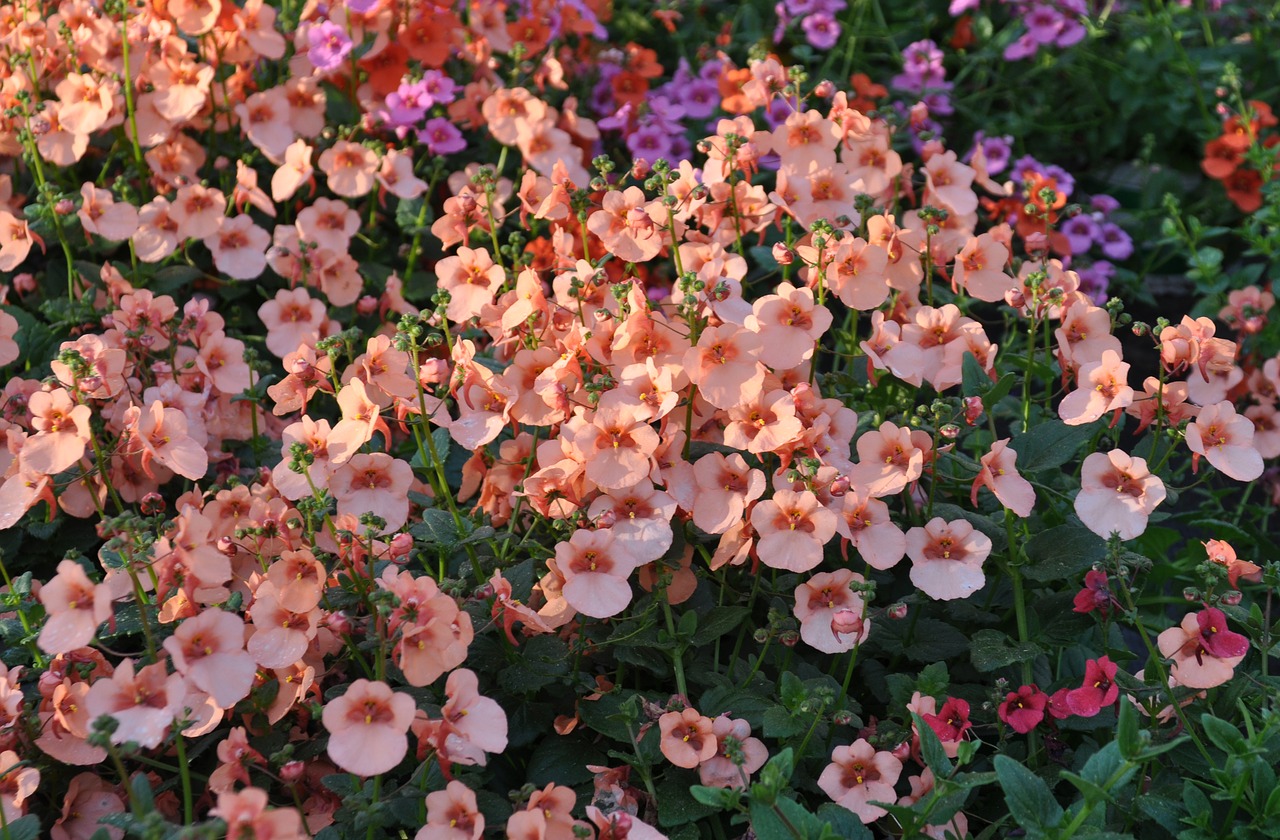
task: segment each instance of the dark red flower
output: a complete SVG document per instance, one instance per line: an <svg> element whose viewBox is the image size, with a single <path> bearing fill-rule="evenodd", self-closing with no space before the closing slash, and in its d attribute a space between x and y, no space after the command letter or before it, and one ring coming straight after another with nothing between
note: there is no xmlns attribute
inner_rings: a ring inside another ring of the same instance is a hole
<svg viewBox="0 0 1280 840"><path fill-rule="evenodd" d="M1105 617L1109 614L1112 606L1118 604L1110 592L1108 584L1108 576L1104 571L1092 570L1085 575L1085 587L1077 593L1074 599L1074 611L1078 613L1089 613L1096 610Z"/></svg>
<svg viewBox="0 0 1280 840"><path fill-rule="evenodd" d="M1094 717L1104 707L1112 704L1118 699L1118 687L1113 682L1118 666L1105 656L1095 660L1086 661L1086 671L1083 686L1070 691L1066 698L1067 706L1073 714L1084 717Z"/></svg>
<svg viewBox="0 0 1280 840"><path fill-rule="evenodd" d="M1023 734L1028 733L1041 723L1045 716L1045 711L1050 698L1035 685L1023 685L1015 692L1008 693L1004 702L997 709L999 718L1017 732Z"/></svg>

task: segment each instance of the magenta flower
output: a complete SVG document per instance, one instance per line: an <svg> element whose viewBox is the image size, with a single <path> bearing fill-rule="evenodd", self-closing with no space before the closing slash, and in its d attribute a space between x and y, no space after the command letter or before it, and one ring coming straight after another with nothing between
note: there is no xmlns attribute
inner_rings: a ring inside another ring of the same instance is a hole
<svg viewBox="0 0 1280 840"><path fill-rule="evenodd" d="M809 44L816 49L827 50L833 47L838 41L841 31L840 24L829 14L821 12L809 15L803 19L801 25Z"/></svg>
<svg viewBox="0 0 1280 840"><path fill-rule="evenodd" d="M337 67L351 51L353 46L350 39L342 28L331 21L326 20L311 28L308 34L309 43L308 58L317 70L328 71Z"/></svg>
<svg viewBox="0 0 1280 840"><path fill-rule="evenodd" d="M418 140L425 144L432 155L443 155L459 152L466 148L466 142L460 130L444 118L434 118L427 121L425 125L418 133Z"/></svg>

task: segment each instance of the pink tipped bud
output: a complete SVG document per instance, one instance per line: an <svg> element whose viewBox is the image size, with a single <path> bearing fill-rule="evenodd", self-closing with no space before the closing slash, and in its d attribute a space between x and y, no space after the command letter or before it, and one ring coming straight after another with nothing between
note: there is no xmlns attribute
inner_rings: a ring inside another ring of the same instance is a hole
<svg viewBox="0 0 1280 840"><path fill-rule="evenodd" d="M1238 591L1229 591L1222 596L1221 600L1224 605L1231 606L1236 606L1240 604L1242 600L1242 593Z"/></svg>
<svg viewBox="0 0 1280 840"><path fill-rule="evenodd" d="M411 535L406 533L397 533L391 541L389 549L390 556L394 559L400 559L407 557L413 546L413 539Z"/></svg>
<svg viewBox="0 0 1280 840"><path fill-rule="evenodd" d="M617 515L614 510L609 509L602 512L596 521L599 528L611 528L617 522Z"/></svg>
<svg viewBox="0 0 1280 840"><path fill-rule="evenodd" d="M306 767L304 761L289 761L281 767L279 772L282 779L287 783L291 783L296 782L303 778Z"/></svg>
<svg viewBox="0 0 1280 840"><path fill-rule="evenodd" d="M889 619L894 620L901 620L906 618L908 613L908 606L904 603L896 603L886 608L886 614Z"/></svg>
<svg viewBox="0 0 1280 840"><path fill-rule="evenodd" d="M815 87L813 92L818 98L827 99L833 96L835 92L835 86L833 82L829 80L821 80Z"/></svg>
<svg viewBox="0 0 1280 840"><path fill-rule="evenodd" d="M642 158L637 158L633 163L631 170L631 176L638 180L646 178L650 171L650 165L648 161Z"/></svg>
<svg viewBox="0 0 1280 840"><path fill-rule="evenodd" d="M772 254L774 258L779 265L786 266L791 265L794 260L794 254L791 249L787 247L785 243L780 242L774 244L772 248Z"/></svg>
<svg viewBox="0 0 1280 840"><path fill-rule="evenodd" d="M844 635L861 635L865 624L863 617L852 609L842 609L835 612L831 621L831 629L837 636Z"/></svg>
<svg viewBox="0 0 1280 840"><path fill-rule="evenodd" d="M896 746L891 750L891 754L900 761L904 761L911 757L911 746L910 742L903 742Z"/></svg>
<svg viewBox="0 0 1280 840"><path fill-rule="evenodd" d="M956 439L960 433L960 427L955 424L948 423L939 428L939 433L941 437L950 440Z"/></svg>
<svg viewBox="0 0 1280 840"><path fill-rule="evenodd" d="M337 611L329 615L325 620L325 625L335 634L339 636L351 635L354 629L354 625L350 617L344 611Z"/></svg>
<svg viewBox="0 0 1280 840"><path fill-rule="evenodd" d="M1006 303L1011 307L1017 309L1022 309L1026 304L1025 296L1021 289L1014 288L1007 291L1004 297Z"/></svg>
<svg viewBox="0 0 1280 840"><path fill-rule="evenodd" d="M984 411L984 406L980 397L968 397L964 399L964 417L967 424L973 426L981 417Z"/></svg>
<svg viewBox="0 0 1280 840"><path fill-rule="evenodd" d="M795 631L788 630L780 634L778 638L781 644L789 648L794 647L799 642L800 638L799 634Z"/></svg>
<svg viewBox="0 0 1280 840"><path fill-rule="evenodd" d="M357 305L357 313L363 316L367 316L372 314L377 311L378 305L378 299L369 295L365 295L358 300Z"/></svg>
<svg viewBox="0 0 1280 840"><path fill-rule="evenodd" d="M166 508L166 503L162 495L156 492L149 492L143 496L140 503L140 507L143 514L149 516L164 512Z"/></svg>
<svg viewBox="0 0 1280 840"><path fill-rule="evenodd" d="M54 205L54 211L59 215L68 215L75 212L75 207L74 202L69 199L61 199Z"/></svg>
<svg viewBox="0 0 1280 840"><path fill-rule="evenodd" d="M30 273L24 272L13 276L13 287L19 294L27 294L36 290L36 282L34 276Z"/></svg>
<svg viewBox="0 0 1280 840"><path fill-rule="evenodd" d="M829 487L829 492L832 497L839 498L847 494L851 485L849 477L841 475L832 481Z"/></svg>
<svg viewBox="0 0 1280 840"><path fill-rule="evenodd" d="M1024 244L1026 249L1029 254L1038 255L1043 255L1048 249L1049 244L1047 236L1042 231L1037 231L1027 235L1024 239Z"/></svg>

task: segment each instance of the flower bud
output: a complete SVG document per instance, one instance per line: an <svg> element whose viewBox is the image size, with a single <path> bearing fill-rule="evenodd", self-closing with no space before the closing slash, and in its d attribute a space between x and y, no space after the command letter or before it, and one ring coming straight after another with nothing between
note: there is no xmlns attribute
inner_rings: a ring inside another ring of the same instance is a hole
<svg viewBox="0 0 1280 840"><path fill-rule="evenodd" d="M392 538L389 548L389 552L392 559L400 559L407 557L413 546L413 537L407 533L398 533Z"/></svg>
<svg viewBox="0 0 1280 840"><path fill-rule="evenodd" d="M889 606L886 610L886 616L892 620L900 620L905 619L908 613L908 605L900 602Z"/></svg>
<svg viewBox="0 0 1280 840"><path fill-rule="evenodd" d="M372 314L377 311L378 305L378 299L369 295L365 295L360 298L357 303L357 313L363 316L367 316Z"/></svg>
<svg viewBox="0 0 1280 840"><path fill-rule="evenodd" d="M793 264L794 254L791 249L787 247L785 243L780 242L774 244L772 248L772 255L779 265L785 266Z"/></svg>
<svg viewBox="0 0 1280 840"><path fill-rule="evenodd" d="M21 294L27 294L36 290L36 282L34 276L30 273L24 272L14 276L12 281L14 290Z"/></svg>
<svg viewBox="0 0 1280 840"><path fill-rule="evenodd" d="M835 91L835 84L829 80L821 80L815 87L813 91L814 95L819 98L827 99L834 95Z"/></svg>
<svg viewBox="0 0 1280 840"><path fill-rule="evenodd" d="M347 635L351 635L354 629L354 624L350 617L343 611L337 611L330 614L325 620L325 625L335 634L340 636Z"/></svg>
<svg viewBox="0 0 1280 840"><path fill-rule="evenodd" d="M219 538L216 544L216 549L221 553L229 557L235 555L238 549L231 537L225 536Z"/></svg>
<svg viewBox="0 0 1280 840"><path fill-rule="evenodd" d="M1224 605L1231 606L1236 606L1240 604L1243 596L1241 592L1237 591L1230 591L1222 595L1221 601Z"/></svg>
<svg viewBox="0 0 1280 840"><path fill-rule="evenodd" d="M640 180L646 178L650 171L650 166L649 162L642 158L638 158L632 163L631 176L635 179Z"/></svg>
<svg viewBox="0 0 1280 840"><path fill-rule="evenodd" d="M861 635L865 622L860 614L850 609L842 609L835 612L831 621L831 629L837 636L844 635Z"/></svg>
<svg viewBox="0 0 1280 840"><path fill-rule="evenodd" d="M847 494L851 486L851 482L847 476L842 475L836 477L829 486L828 491L832 497L839 498Z"/></svg>
<svg viewBox="0 0 1280 840"><path fill-rule="evenodd" d="M304 775L306 767L303 761L294 760L286 763L280 769L280 775L283 781L287 783L293 783L299 781Z"/></svg>
<svg viewBox="0 0 1280 840"><path fill-rule="evenodd" d="M940 436L948 440L953 440L959 437L960 431L959 426L949 423L940 427L939 432Z"/></svg>
<svg viewBox="0 0 1280 840"><path fill-rule="evenodd" d="M1198 590L1193 587L1188 587L1183 590L1183 596L1186 601L1191 602L1195 602L1201 600L1201 596Z"/></svg>
<svg viewBox="0 0 1280 840"><path fill-rule="evenodd" d="M140 508L143 514L148 516L163 513L167 507L164 499L158 492L149 492L142 497L140 504Z"/></svg>
<svg viewBox="0 0 1280 840"><path fill-rule="evenodd" d="M58 201L54 206L54 212L59 215L68 215L76 211L74 203L69 199L64 198Z"/></svg>
<svg viewBox="0 0 1280 840"><path fill-rule="evenodd" d="M1021 289L1014 288L1006 291L1004 298L1006 303L1011 307L1017 309L1023 308L1026 304L1025 296Z"/></svg>
<svg viewBox="0 0 1280 840"><path fill-rule="evenodd" d="M911 757L911 745L909 741L907 742L903 742L896 746L891 750L891 754L901 761L905 761Z"/></svg>
<svg viewBox="0 0 1280 840"><path fill-rule="evenodd" d="M795 646L798 642L800 638L798 633L795 631L789 630L779 634L779 642L786 647L790 648Z"/></svg>

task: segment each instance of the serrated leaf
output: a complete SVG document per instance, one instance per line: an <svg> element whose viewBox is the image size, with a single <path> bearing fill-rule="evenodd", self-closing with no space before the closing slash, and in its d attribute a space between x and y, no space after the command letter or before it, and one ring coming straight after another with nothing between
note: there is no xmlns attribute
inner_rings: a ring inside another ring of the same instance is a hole
<svg viewBox="0 0 1280 840"><path fill-rule="evenodd" d="M1018 463L1020 470L1025 473L1057 468L1069 461L1087 441L1091 439L1096 430L1089 424L1071 427L1059 420L1049 420L1033 427L1026 433L1014 439L1010 447L1019 453Z"/></svg>
<svg viewBox="0 0 1280 840"><path fill-rule="evenodd" d="M936 778L947 778L953 770L953 764L946 754L941 742L933 728L924 720L920 714L913 712L912 716L915 722L921 749L921 754L927 766L933 771Z"/></svg>
<svg viewBox="0 0 1280 840"><path fill-rule="evenodd" d="M422 511L422 520L410 526L409 530L412 535L428 544L451 548L458 544L458 535L457 526L451 514L447 511L437 508L430 508Z"/></svg>
<svg viewBox="0 0 1280 840"><path fill-rule="evenodd" d="M1048 529L1033 536L1024 546L1029 563L1022 570L1023 575L1031 580L1048 581L1075 578L1106 558L1106 542L1091 531L1081 526L1067 524Z"/></svg>
<svg viewBox="0 0 1280 840"><path fill-rule="evenodd" d="M719 606L713 608L700 617L697 630L692 639L692 644L697 647L703 646L728 633L738 629L750 613L749 608L738 606Z"/></svg>
<svg viewBox="0 0 1280 840"><path fill-rule="evenodd" d="M784 739L798 735L805 730L806 724L781 707L776 706L768 709L764 714L763 733L766 738Z"/></svg>
<svg viewBox="0 0 1280 840"><path fill-rule="evenodd" d="M658 790L658 823L663 828L672 828L699 820L715 813L721 808L717 805L703 803L691 793L692 781L696 779L695 773L687 772L667 772Z"/></svg>
<svg viewBox="0 0 1280 840"><path fill-rule="evenodd" d="M1063 821L1064 810L1054 797L1047 784L1038 776L1017 761L1005 755L997 755L994 760L995 771L1011 815L1020 827L1045 831L1056 827Z"/></svg>
<svg viewBox="0 0 1280 840"><path fill-rule="evenodd" d="M980 671L986 672L1033 659L1042 652L1041 646L1031 642L1023 643L1015 641L1006 634L992 629L984 629L972 634L970 647L972 663Z"/></svg>

